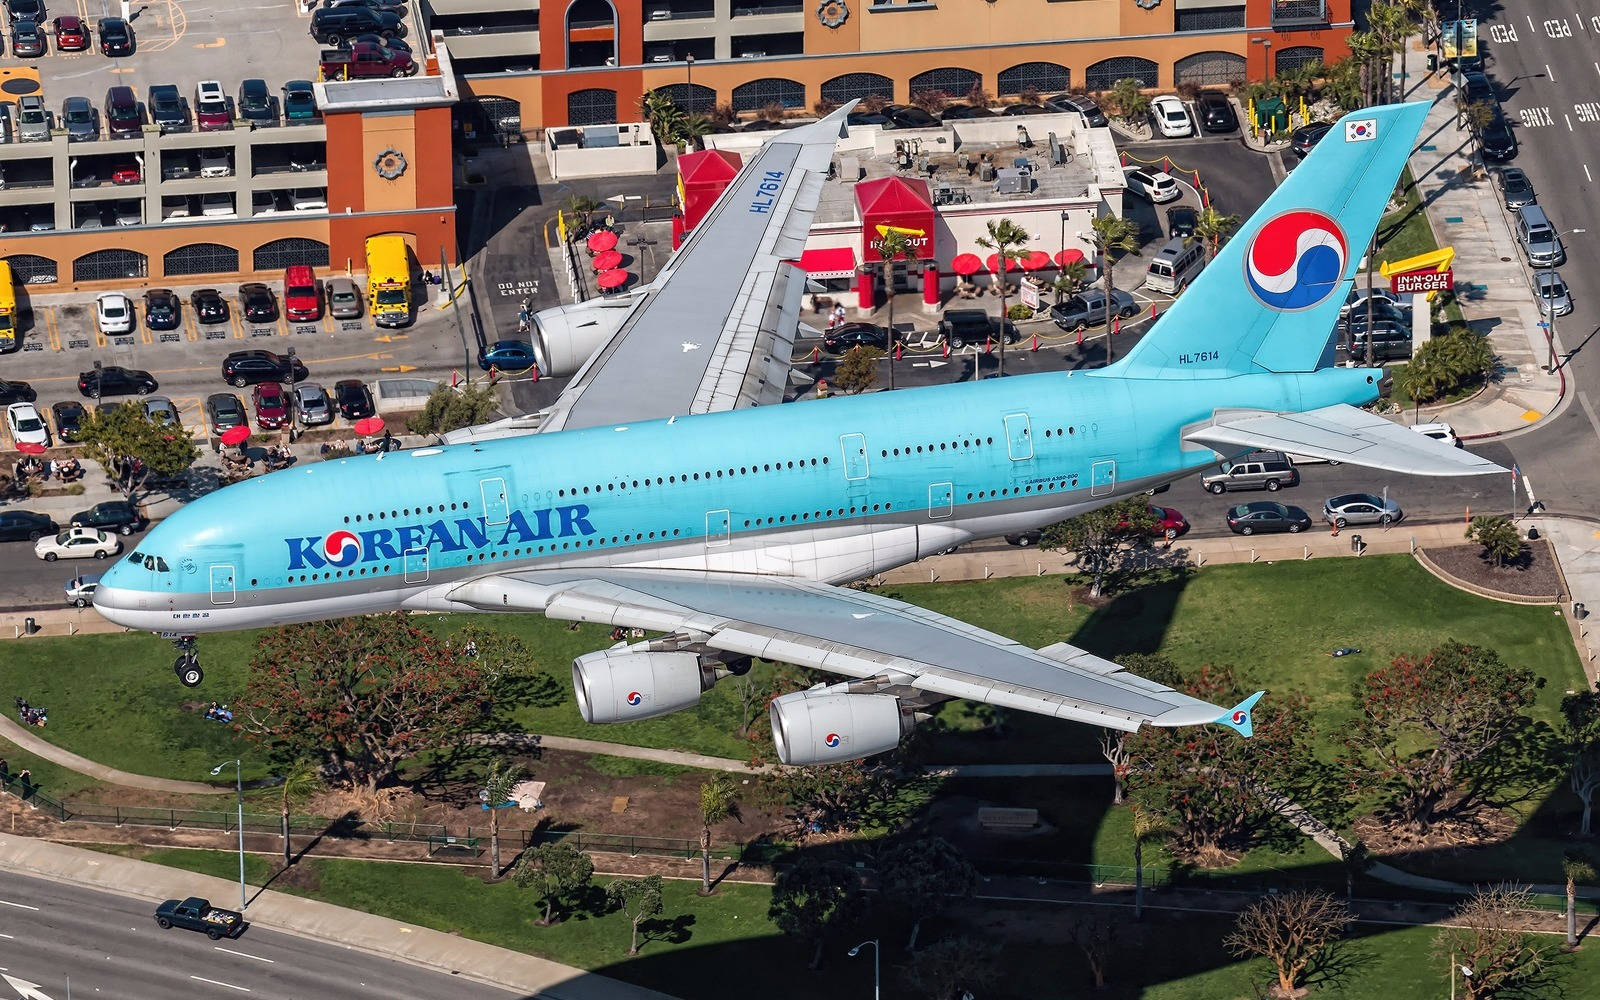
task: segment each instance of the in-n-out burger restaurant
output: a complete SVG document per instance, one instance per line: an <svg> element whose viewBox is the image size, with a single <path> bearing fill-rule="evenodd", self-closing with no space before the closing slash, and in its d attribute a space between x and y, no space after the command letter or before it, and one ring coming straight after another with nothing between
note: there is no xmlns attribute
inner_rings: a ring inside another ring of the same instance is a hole
<svg viewBox="0 0 1600 1000"><path fill-rule="evenodd" d="M813 281L863 312L877 309L891 287L897 294L921 290L924 308L932 313L966 281L983 285L993 278L993 253L978 244L990 221L1008 219L1029 235L1030 269L1048 282L1061 259L1094 259L1088 236L1092 219L1103 213L1121 213L1124 183L1110 129L1088 129L1076 114L988 119L952 122L936 129L883 131L876 126L853 126L839 144L800 263ZM674 245L702 218L736 174L744 158L766 135L705 136L707 150L678 156L681 215L674 222ZM881 244L888 233L905 235L911 247L903 259L885 262ZM970 273L971 255L988 264Z"/></svg>

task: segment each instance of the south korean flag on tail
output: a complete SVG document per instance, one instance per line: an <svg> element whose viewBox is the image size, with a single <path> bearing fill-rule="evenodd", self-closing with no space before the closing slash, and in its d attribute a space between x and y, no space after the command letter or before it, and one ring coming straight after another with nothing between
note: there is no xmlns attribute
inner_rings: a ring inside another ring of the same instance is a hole
<svg viewBox="0 0 1600 1000"><path fill-rule="evenodd" d="M1346 142L1356 142L1374 140L1377 136L1377 120L1367 119L1347 120L1344 125Z"/></svg>

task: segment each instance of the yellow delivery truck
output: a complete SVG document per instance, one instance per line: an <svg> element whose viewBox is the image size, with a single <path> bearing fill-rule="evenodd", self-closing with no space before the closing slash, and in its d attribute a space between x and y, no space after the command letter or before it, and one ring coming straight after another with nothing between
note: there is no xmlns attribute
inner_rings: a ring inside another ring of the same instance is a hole
<svg viewBox="0 0 1600 1000"><path fill-rule="evenodd" d="M14 352L20 348L23 338L17 327L17 300L13 277L9 262L0 259L0 354Z"/></svg>
<svg viewBox="0 0 1600 1000"><path fill-rule="evenodd" d="M384 327L401 327L410 323L412 310L410 270L408 249L403 237L399 235L378 235L366 239L367 287L370 312L377 324Z"/></svg>

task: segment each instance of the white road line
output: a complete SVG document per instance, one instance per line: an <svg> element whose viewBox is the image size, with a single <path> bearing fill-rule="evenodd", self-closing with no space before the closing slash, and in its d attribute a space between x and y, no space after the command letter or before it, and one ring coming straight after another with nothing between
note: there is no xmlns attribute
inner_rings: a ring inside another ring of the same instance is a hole
<svg viewBox="0 0 1600 1000"><path fill-rule="evenodd" d="M1586 162L1583 166L1587 179L1592 183L1593 179L1589 167Z"/></svg>
<svg viewBox="0 0 1600 1000"><path fill-rule="evenodd" d="M194 975L190 975L189 979L242 992L248 993L253 992L248 988L239 986Z"/></svg>
<svg viewBox="0 0 1600 1000"><path fill-rule="evenodd" d="M1569 131L1573 131L1573 127L1570 119L1570 115L1564 114L1564 118L1569 129Z"/></svg>
<svg viewBox="0 0 1600 1000"><path fill-rule="evenodd" d="M39 907L14 902L7 900L0 900L0 904L36 912L39 912Z"/></svg>
<svg viewBox="0 0 1600 1000"><path fill-rule="evenodd" d="M275 960L263 957L240 952L227 948L219 946L214 946L214 950L230 954L237 956L251 959L269 964L275 964Z"/></svg>
<svg viewBox="0 0 1600 1000"><path fill-rule="evenodd" d="M1523 489L1527 496L1530 506L1537 501L1531 483L1531 478L1524 474L1522 480Z"/></svg>
<svg viewBox="0 0 1600 1000"><path fill-rule="evenodd" d="M1552 83L1556 82L1548 64L1545 64L1546 78Z"/></svg>
<svg viewBox="0 0 1600 1000"><path fill-rule="evenodd" d="M4 938L10 940L15 940L15 936L8 934L0 933L0 938Z"/></svg>
<svg viewBox="0 0 1600 1000"><path fill-rule="evenodd" d="M1528 24L1529 24L1530 35L1536 33L1536 29L1533 21L1531 15L1527 15Z"/></svg>

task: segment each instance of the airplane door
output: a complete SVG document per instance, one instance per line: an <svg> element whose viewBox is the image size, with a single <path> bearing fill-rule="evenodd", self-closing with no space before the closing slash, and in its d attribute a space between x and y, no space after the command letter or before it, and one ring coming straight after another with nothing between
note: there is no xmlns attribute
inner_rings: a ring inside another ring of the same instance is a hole
<svg viewBox="0 0 1600 1000"><path fill-rule="evenodd" d="M1004 418L1009 456L1012 461L1021 461L1033 458L1034 450L1028 415L1024 413L1008 415Z"/></svg>
<svg viewBox="0 0 1600 1000"><path fill-rule="evenodd" d="M211 602L216 605L229 605L234 603L236 599L235 567L231 564L212 564L209 569L210 589Z"/></svg>
<svg viewBox="0 0 1600 1000"><path fill-rule="evenodd" d="M853 433L842 435L840 439L846 481L865 480L870 473L864 434Z"/></svg>
<svg viewBox="0 0 1600 1000"><path fill-rule="evenodd" d="M507 523L509 518L509 506L505 478L484 478L480 482L485 522L492 525Z"/></svg>
<svg viewBox="0 0 1600 1000"><path fill-rule="evenodd" d="M1094 462L1091 471L1091 497L1097 497L1109 495L1114 491L1116 483L1116 461L1108 459Z"/></svg>
<svg viewBox="0 0 1600 1000"><path fill-rule="evenodd" d="M406 550L404 554L404 583L411 584L426 582L429 574L429 561L428 554L429 550L425 547L421 547Z"/></svg>
<svg viewBox="0 0 1600 1000"><path fill-rule="evenodd" d="M949 482L930 484L928 506L930 519L937 519L950 517L953 511L953 484Z"/></svg>
<svg viewBox="0 0 1600 1000"><path fill-rule="evenodd" d="M731 517L728 508L706 512L706 544L708 548L728 545L731 540Z"/></svg>

